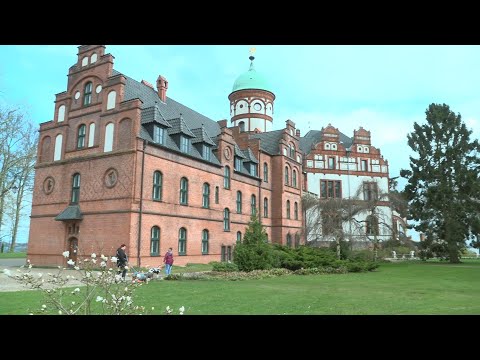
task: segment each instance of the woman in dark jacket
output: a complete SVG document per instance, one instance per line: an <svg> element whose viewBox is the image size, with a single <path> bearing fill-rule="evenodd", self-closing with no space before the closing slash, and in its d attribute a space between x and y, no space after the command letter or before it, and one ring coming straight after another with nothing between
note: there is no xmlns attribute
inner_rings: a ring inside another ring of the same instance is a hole
<svg viewBox="0 0 480 360"><path fill-rule="evenodd" d="M121 272L123 280L125 280L127 269L125 269L125 265L126 266L128 262L128 258L125 251L126 250L126 246L127 245L123 244L117 249L116 255L117 259L117 265L119 269L118 272L119 275Z"/></svg>
<svg viewBox="0 0 480 360"><path fill-rule="evenodd" d="M167 276L170 275L172 266L174 261L173 258L173 253L172 248L169 248L166 254L165 254L163 262L165 263L165 272Z"/></svg>

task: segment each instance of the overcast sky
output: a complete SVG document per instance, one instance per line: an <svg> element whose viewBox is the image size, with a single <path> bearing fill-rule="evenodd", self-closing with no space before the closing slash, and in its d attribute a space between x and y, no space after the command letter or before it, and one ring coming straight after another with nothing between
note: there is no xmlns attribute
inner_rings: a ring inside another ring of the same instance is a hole
<svg viewBox="0 0 480 360"><path fill-rule="evenodd" d="M447 103L455 113L459 113L477 138L480 131L480 89L480 46L391 46L369 45L288 46L248 44L231 46L219 45L201 46L107 45L106 52L113 54L115 69L139 81L143 79L155 85L158 74L166 77L169 82L168 96L215 120L229 119L229 105L228 96L237 77L249 68L249 48L256 47L255 69L268 79L276 96L273 130L283 128L287 119L292 119L303 136L309 130L319 130L330 123L351 138L354 130L362 126L371 132L372 145L379 148L390 164L390 177L398 176L401 168L409 168L410 151L406 139L407 133L413 131L413 122L423 123L428 105L432 103ZM31 119L38 123L53 119L55 94L66 91L68 68L76 63L78 45L20 46L0 46L0 105L19 105L24 107Z"/></svg>

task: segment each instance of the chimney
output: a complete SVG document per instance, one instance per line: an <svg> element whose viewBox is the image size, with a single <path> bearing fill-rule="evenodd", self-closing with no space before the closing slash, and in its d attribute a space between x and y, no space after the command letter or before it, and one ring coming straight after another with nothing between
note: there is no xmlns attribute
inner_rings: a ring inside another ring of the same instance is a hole
<svg viewBox="0 0 480 360"><path fill-rule="evenodd" d="M161 101L165 103L166 101L166 93L168 88L168 84L167 80L163 76L159 75L157 81L157 92L159 97Z"/></svg>
<svg viewBox="0 0 480 360"><path fill-rule="evenodd" d="M297 128L295 133L296 137L300 137L300 130L298 129Z"/></svg>

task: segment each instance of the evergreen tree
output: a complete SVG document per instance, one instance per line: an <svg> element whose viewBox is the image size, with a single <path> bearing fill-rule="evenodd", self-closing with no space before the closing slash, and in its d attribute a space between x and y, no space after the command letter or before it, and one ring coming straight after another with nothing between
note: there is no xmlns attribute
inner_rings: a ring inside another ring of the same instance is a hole
<svg viewBox="0 0 480 360"><path fill-rule="evenodd" d="M480 209L480 187L479 176L480 162L479 155L480 147L478 140L470 141L472 131L468 130L462 120L460 114L455 115L446 104L430 104L426 112L426 124L420 125L414 122L414 131L408 135L408 143L411 149L416 153L416 157L410 157L410 164L411 170L402 170L400 175L409 181L404 190L409 202L409 218L416 221L414 228L418 231L425 233L427 241L420 246L428 252L429 247L442 245L447 251L448 257L451 263L459 263L460 253L465 247L466 241L472 239L478 245L477 238L480 229L478 216Z"/></svg>

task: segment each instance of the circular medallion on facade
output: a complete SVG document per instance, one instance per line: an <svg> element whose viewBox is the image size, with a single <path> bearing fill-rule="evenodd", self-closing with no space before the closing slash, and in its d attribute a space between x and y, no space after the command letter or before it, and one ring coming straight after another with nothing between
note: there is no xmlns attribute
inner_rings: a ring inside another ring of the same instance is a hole
<svg viewBox="0 0 480 360"><path fill-rule="evenodd" d="M111 168L107 170L104 176L104 182L106 187L108 188L112 188L116 185L118 178L118 173L116 169L112 168Z"/></svg>
<svg viewBox="0 0 480 360"><path fill-rule="evenodd" d="M77 101L80 97L80 93L78 90L75 94L75 98Z"/></svg>
<svg viewBox="0 0 480 360"><path fill-rule="evenodd" d="M100 86L99 84L96 88L96 92L97 94L101 92L102 88L101 84Z"/></svg>
<svg viewBox="0 0 480 360"><path fill-rule="evenodd" d="M232 152L230 148L231 147L226 147L224 150L224 156L226 160L230 160Z"/></svg>
<svg viewBox="0 0 480 360"><path fill-rule="evenodd" d="M55 183L54 179L50 176L49 176L44 180L43 185L43 190L46 195L48 195L52 193L54 189Z"/></svg>
<svg viewBox="0 0 480 360"><path fill-rule="evenodd" d="M262 107L260 103L255 103L254 106L254 110L259 111L260 111Z"/></svg>

